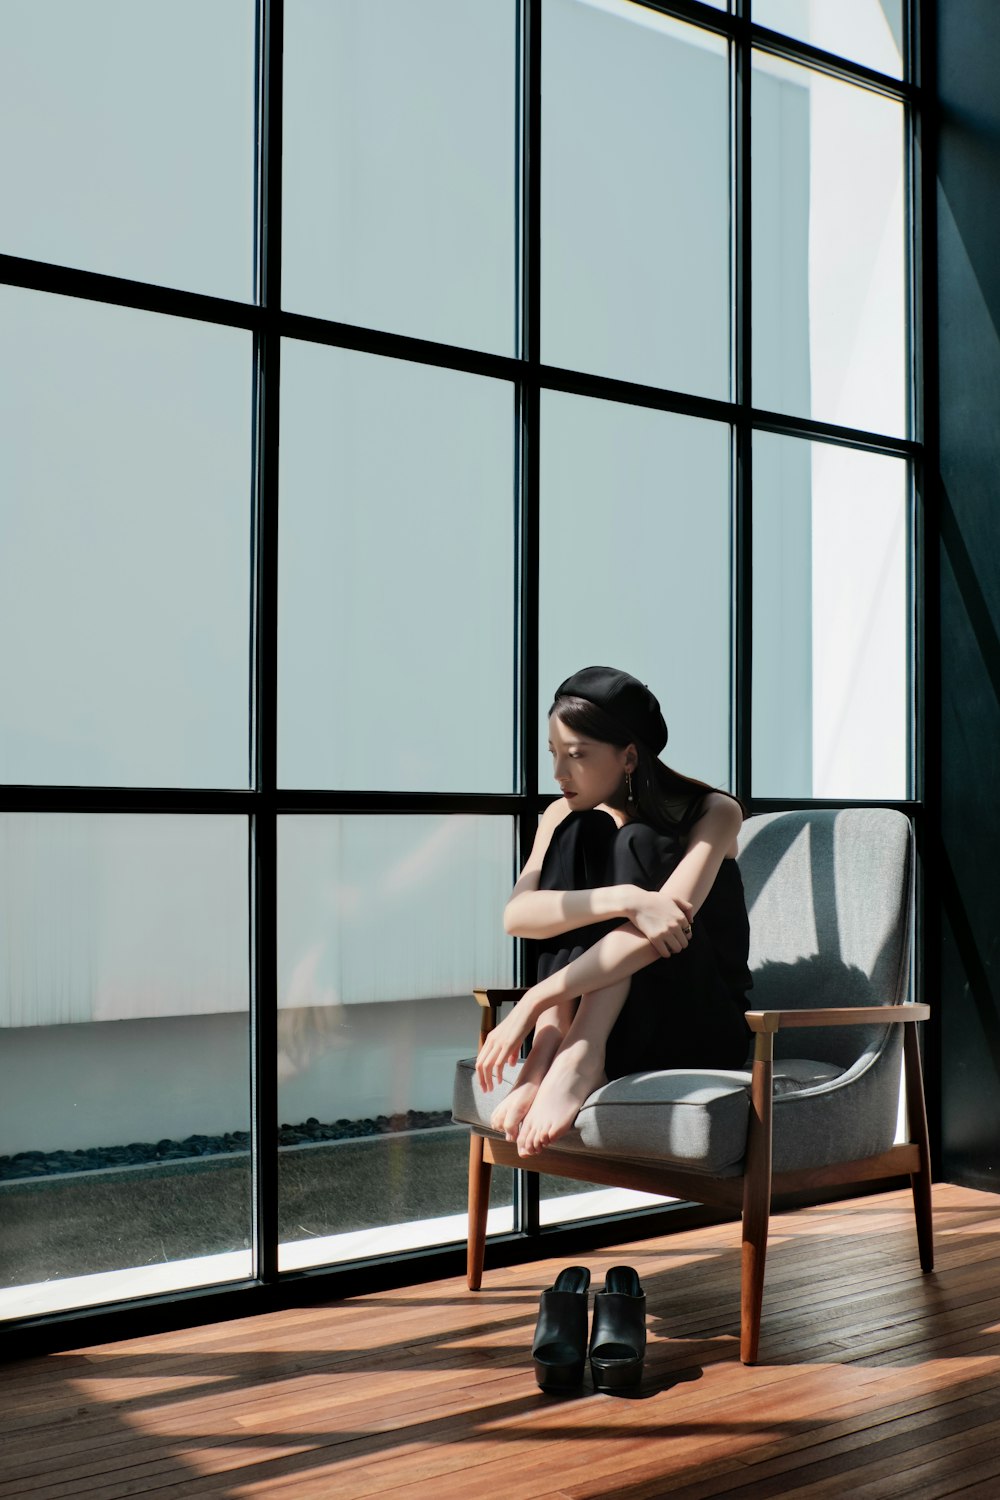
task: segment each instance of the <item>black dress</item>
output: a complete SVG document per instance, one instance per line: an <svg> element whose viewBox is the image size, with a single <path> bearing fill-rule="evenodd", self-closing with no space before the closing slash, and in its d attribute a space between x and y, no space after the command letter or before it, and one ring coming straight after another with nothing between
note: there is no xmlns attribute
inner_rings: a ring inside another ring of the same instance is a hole
<svg viewBox="0 0 1000 1500"><path fill-rule="evenodd" d="M605 1067L609 1080L629 1073L668 1068L742 1068L751 1042L745 1016L752 979L748 967L749 928L741 876L736 860L726 858L695 920L687 948L667 959L661 958L631 976L629 995L608 1038ZM651 890L660 888L684 853L684 836L663 835L642 822L630 822L619 828L609 813L595 809L570 813L555 829L541 868L540 889L585 889L627 883ZM623 923L616 917L536 942L537 973L540 980L565 966Z"/></svg>

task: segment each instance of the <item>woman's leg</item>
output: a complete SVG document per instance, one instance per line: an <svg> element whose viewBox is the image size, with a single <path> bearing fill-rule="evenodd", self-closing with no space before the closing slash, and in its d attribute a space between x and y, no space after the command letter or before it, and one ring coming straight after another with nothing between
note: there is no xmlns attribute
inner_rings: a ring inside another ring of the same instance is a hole
<svg viewBox="0 0 1000 1500"><path fill-rule="evenodd" d="M611 858L616 834L615 822L607 813L592 810L571 814L555 831L540 872L540 889L585 889L609 883ZM572 997L552 1006L537 1021L531 1050L522 1063L516 1086L491 1115L491 1125L510 1141L517 1140L522 1123L574 1020L579 1001ZM569 963L618 923L610 922L592 925L536 944L538 975L541 979Z"/></svg>
<svg viewBox="0 0 1000 1500"><path fill-rule="evenodd" d="M695 924L688 946L681 953L662 958L633 975L630 993L607 1040L605 1072L610 1079L649 1069L678 1068L742 1068L750 1040L741 1005L720 971L707 903ZM612 869L613 882L628 881L649 889L658 888L668 876L677 857L676 845L643 823L627 824L616 837Z"/></svg>
<svg viewBox="0 0 1000 1500"><path fill-rule="evenodd" d="M542 1150L568 1132L586 1098L607 1081L604 1068L607 1039L629 994L631 979L582 996L573 1020L540 1083L517 1136L518 1154L530 1155Z"/></svg>
<svg viewBox="0 0 1000 1500"><path fill-rule="evenodd" d="M710 935L697 923L693 939L682 953L655 962L620 984L582 997L574 1019L543 1075L516 1138L520 1155L530 1155L555 1142L570 1129L584 1100L608 1079L651 1068L680 1067L742 1067L749 1036L741 1007L720 976ZM598 884L634 883L650 890L660 887L679 857L675 843L640 823L611 831L610 845L602 841L600 856L604 862ZM592 941L619 923L614 922L588 934ZM560 958L567 962L589 944L585 943Z"/></svg>
<svg viewBox="0 0 1000 1500"><path fill-rule="evenodd" d="M520 1154L533 1154L564 1135L570 1128L585 1098L605 1081L605 1051L608 1037L629 997L631 979L581 997L570 1025L561 1016L562 1038L553 1050L551 1035L545 1038L545 1049L528 1076L530 1095L518 1100L514 1113L522 1114L514 1133ZM660 845L656 847L650 872L637 857L638 846L646 853L644 836L636 841L637 825L627 825L629 832L619 828L608 814L595 810L570 815L557 829L541 872L540 887L559 889L582 888L633 881L645 884L661 883L667 874ZM622 923L617 919L558 937L539 954L539 978L563 966Z"/></svg>

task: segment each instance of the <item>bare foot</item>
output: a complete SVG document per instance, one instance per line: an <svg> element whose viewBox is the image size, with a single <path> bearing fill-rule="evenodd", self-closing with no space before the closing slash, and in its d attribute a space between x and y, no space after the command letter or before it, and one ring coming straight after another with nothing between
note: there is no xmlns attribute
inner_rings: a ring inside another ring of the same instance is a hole
<svg viewBox="0 0 1000 1500"><path fill-rule="evenodd" d="M512 1142L516 1140L523 1121L536 1096L539 1087L557 1051L561 1036L557 1034L553 1038L538 1037L522 1064L517 1083L492 1114L490 1124L494 1130L503 1132L506 1140Z"/></svg>
<svg viewBox="0 0 1000 1500"><path fill-rule="evenodd" d="M538 1088L534 1101L523 1121L517 1140L519 1155L531 1155L543 1150L568 1132L586 1098L607 1081L604 1069L603 1049L588 1038L575 1038L562 1046Z"/></svg>
<svg viewBox="0 0 1000 1500"><path fill-rule="evenodd" d="M492 1129L503 1133L506 1141L512 1142L516 1139L523 1120L535 1098L541 1079L536 1080L519 1080L510 1093L492 1114L490 1122Z"/></svg>

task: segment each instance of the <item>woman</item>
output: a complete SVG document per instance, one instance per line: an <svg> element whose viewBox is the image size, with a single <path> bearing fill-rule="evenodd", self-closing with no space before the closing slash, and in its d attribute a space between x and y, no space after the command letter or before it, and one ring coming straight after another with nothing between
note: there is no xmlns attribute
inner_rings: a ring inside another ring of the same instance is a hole
<svg viewBox="0 0 1000 1500"><path fill-rule="evenodd" d="M537 981L485 1040L476 1062L480 1086L488 1092L501 1081L504 1065L516 1063L523 1040L534 1029L533 1043L515 1086L491 1118L523 1156L538 1153L568 1131L586 1097L608 1080L628 1073L668 1067L741 1068L747 1056L748 921L736 855L743 810L735 798L671 770L657 758L668 738L657 698L635 678L611 667L587 667L561 683L549 715L549 746L561 798L544 811L531 852L504 911L507 933L537 941Z"/></svg>

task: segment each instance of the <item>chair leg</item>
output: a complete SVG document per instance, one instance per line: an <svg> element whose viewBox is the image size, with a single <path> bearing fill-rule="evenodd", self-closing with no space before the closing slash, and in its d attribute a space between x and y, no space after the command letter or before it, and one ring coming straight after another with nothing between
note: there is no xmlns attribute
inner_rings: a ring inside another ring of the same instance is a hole
<svg viewBox="0 0 1000 1500"><path fill-rule="evenodd" d="M911 1185L913 1196L919 1258L922 1271L926 1273L933 1271L934 1263L931 1187L929 1171L923 1170L911 1176Z"/></svg>
<svg viewBox="0 0 1000 1500"><path fill-rule="evenodd" d="M920 1171L911 1175L911 1180L920 1266L925 1273L933 1271L934 1263L930 1152L919 1045L915 1025L904 1025L904 1054L907 1112L910 1140L919 1147Z"/></svg>
<svg viewBox="0 0 1000 1500"><path fill-rule="evenodd" d="M770 1206L770 1182L753 1181L749 1170L744 1180L741 1291L741 1362L751 1365L757 1362L762 1307Z"/></svg>
<svg viewBox="0 0 1000 1500"><path fill-rule="evenodd" d="M758 1352L771 1195L773 1036L759 1033L756 1038L751 1091L751 1109L743 1194L741 1292L741 1361L745 1364L756 1364Z"/></svg>
<svg viewBox="0 0 1000 1500"><path fill-rule="evenodd" d="M484 1262L487 1218L492 1171L492 1164L484 1160L484 1138L476 1133L471 1133L470 1142L468 1199L468 1222L467 1283L470 1290L479 1290L481 1286Z"/></svg>

